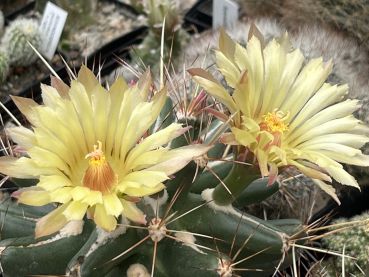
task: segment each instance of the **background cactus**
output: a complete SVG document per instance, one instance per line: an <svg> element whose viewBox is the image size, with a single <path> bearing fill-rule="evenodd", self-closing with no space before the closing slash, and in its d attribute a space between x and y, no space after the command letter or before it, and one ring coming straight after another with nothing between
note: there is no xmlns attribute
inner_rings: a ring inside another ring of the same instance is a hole
<svg viewBox="0 0 369 277"><path fill-rule="evenodd" d="M149 27L149 32L140 45L132 50L132 56L136 59L133 61L138 64L142 64L142 62L146 65L153 67L155 72L160 60L160 55L161 35L164 17L165 17L165 21L164 34L165 42L164 55L163 60L166 65L170 60L173 65L177 65L178 60L177 59L189 37L187 32L181 28L181 23L182 19L178 7L178 2L171 0L162 0L160 1L148 0L144 2L144 10L147 15L147 23Z"/></svg>
<svg viewBox="0 0 369 277"><path fill-rule="evenodd" d="M325 248L341 253L343 252L343 247L346 255L356 258L356 259L345 258L344 265L345 263L345 273L348 274L358 276L367 276L369 273L369 263L368 256L369 250L368 246L369 238L369 212L365 212L360 215L355 216L349 219L343 217L332 222L332 225L336 224L341 226L333 228L333 226L330 231L337 229L341 229L341 231L336 231L332 234L328 235L323 238L323 244ZM326 266L329 273L333 276L342 272L342 258L338 256L333 256L324 265Z"/></svg>
<svg viewBox="0 0 369 277"><path fill-rule="evenodd" d="M0 83L4 81L7 77L9 72L9 60L7 54L4 50L0 50Z"/></svg>
<svg viewBox="0 0 369 277"><path fill-rule="evenodd" d="M5 21L3 12L0 10L0 35L2 35L4 30Z"/></svg>
<svg viewBox="0 0 369 277"><path fill-rule="evenodd" d="M10 64L16 66L27 66L31 64L36 61L37 55L30 46L27 41L28 41L37 49L39 48L41 43L41 39L39 31L39 25L37 20L31 19L17 19L10 24L6 29L1 42L3 47L8 54Z"/></svg>

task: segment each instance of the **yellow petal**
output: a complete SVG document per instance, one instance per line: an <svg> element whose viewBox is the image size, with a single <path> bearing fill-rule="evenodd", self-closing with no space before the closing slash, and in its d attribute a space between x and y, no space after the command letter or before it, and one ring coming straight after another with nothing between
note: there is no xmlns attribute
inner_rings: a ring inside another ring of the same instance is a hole
<svg viewBox="0 0 369 277"><path fill-rule="evenodd" d="M64 187L68 187L72 186L72 183L71 182L64 174L60 173L61 174L53 175L44 175L40 176L40 180L37 186L42 188L48 191L52 191L58 188Z"/></svg>
<svg viewBox="0 0 369 277"><path fill-rule="evenodd" d="M304 61L304 57L300 50L298 48L292 52L287 54L286 61L286 65L285 63L284 70L280 82L280 88L278 92L276 92L273 98L273 101L271 101L268 110L272 112L275 108L279 109L281 105L289 95L290 89L295 81L296 77L300 71L302 65Z"/></svg>
<svg viewBox="0 0 369 277"><path fill-rule="evenodd" d="M89 205L90 206L92 206L99 203L103 203L102 193L100 191L96 191L90 190L88 194L80 201L83 203L85 203Z"/></svg>
<svg viewBox="0 0 369 277"><path fill-rule="evenodd" d="M64 227L67 222L66 218L63 214L64 211L67 207L69 203L62 205L53 211L38 220L36 224L35 231L35 239L52 234L58 231L62 228Z"/></svg>
<svg viewBox="0 0 369 277"><path fill-rule="evenodd" d="M231 128L231 130L233 134L236 141L240 144L246 146L250 146L251 144L256 142L256 137L249 132L238 128Z"/></svg>
<svg viewBox="0 0 369 277"><path fill-rule="evenodd" d="M228 85L233 88L235 88L240 76L240 72L239 70L231 60L227 59L227 58L222 52L218 51L215 52L216 56L216 60L217 66L220 72L222 73L226 80Z"/></svg>
<svg viewBox="0 0 369 277"><path fill-rule="evenodd" d="M69 202L72 198L71 192L72 188L70 187L61 187L63 188L59 188L54 191L50 192L50 197L52 202L65 203Z"/></svg>
<svg viewBox="0 0 369 277"><path fill-rule="evenodd" d="M257 150L255 154L257 158L259 167L260 169L261 175L262 177L269 176L268 163L268 156L266 152L262 150L258 149Z"/></svg>
<svg viewBox="0 0 369 277"><path fill-rule="evenodd" d="M61 97L57 90L54 87L43 84L41 84L42 96L43 104L49 107L54 109L58 107L59 103L60 103Z"/></svg>
<svg viewBox="0 0 369 277"><path fill-rule="evenodd" d="M43 190L37 187L28 187L30 188L25 188L18 191L12 194L12 196L18 198L18 202L23 204L35 206L42 206L47 204L51 202L50 196L49 192Z"/></svg>
<svg viewBox="0 0 369 277"><path fill-rule="evenodd" d="M91 92L95 87L96 86L100 84L96 77L94 73L84 65L82 65L78 73L77 80L79 82L84 86L87 92L87 93L91 93Z"/></svg>
<svg viewBox="0 0 369 277"><path fill-rule="evenodd" d="M210 94L226 106L230 111L233 114L237 109L233 99L230 95L220 83L210 74L204 70L199 68L192 68L194 69L189 69L188 72L192 75L194 80L201 86Z"/></svg>
<svg viewBox="0 0 369 277"><path fill-rule="evenodd" d="M129 164L134 162L138 158L145 152L154 149L167 143L171 140L183 134L186 129L182 128L181 124L173 123L165 128L154 133L147 137L134 148L128 155L126 163Z"/></svg>
<svg viewBox="0 0 369 277"><path fill-rule="evenodd" d="M89 188L80 186L75 186L71 192L73 199L73 200L78 201L82 200L84 198L89 195L89 194L91 190Z"/></svg>
<svg viewBox="0 0 369 277"><path fill-rule="evenodd" d="M340 205L341 203L335 191L335 188L330 185L329 185L322 181L317 179L312 179L314 182L316 184L325 192L329 195Z"/></svg>
<svg viewBox="0 0 369 277"><path fill-rule="evenodd" d="M171 150L164 154L161 162L151 167L147 168L147 170L154 171L160 171L164 172L168 177L184 167L191 161L196 158L207 153L213 146L202 145L198 144L191 145L182 147Z"/></svg>
<svg viewBox="0 0 369 277"><path fill-rule="evenodd" d="M66 161L56 154L50 151L38 146L33 146L28 152L33 162L37 164L38 166L42 167L46 167L55 168L65 172L65 174L70 175L71 175L71 171Z"/></svg>
<svg viewBox="0 0 369 277"><path fill-rule="evenodd" d="M159 149L146 152L145 152L136 157L134 160L130 159L130 160L126 162L125 166L127 171L134 170L132 171L137 171L148 167L160 162L160 161L165 153L169 151L170 150L165 148L161 148ZM131 152L135 151L133 149Z"/></svg>
<svg viewBox="0 0 369 277"><path fill-rule="evenodd" d="M151 195L160 191L164 189L165 187L165 185L161 183L154 187L146 187L142 186L137 188L138 187L125 187L124 189L124 193L130 196L139 197L141 197Z"/></svg>
<svg viewBox="0 0 369 277"><path fill-rule="evenodd" d="M108 195L103 195L103 203L105 210L108 215L113 215L117 217L122 213L123 207L119 199L116 194L106 194Z"/></svg>
<svg viewBox="0 0 369 277"><path fill-rule="evenodd" d="M110 88L109 93L110 99L110 103L109 122L114 122L119 116L120 111L123 104L123 99L125 92L128 88L128 86L122 77L118 77L117 79ZM110 124L107 129L106 140L106 147L105 151L110 154L114 145L115 137L118 124Z"/></svg>
<svg viewBox="0 0 369 277"><path fill-rule="evenodd" d="M88 205L79 201L72 201L68 206L63 212L63 214L67 219L68 221L75 220L82 220L86 212Z"/></svg>
<svg viewBox="0 0 369 277"><path fill-rule="evenodd" d="M40 168L35 162L28 158L24 157L18 159L10 156L4 156L0 158L0 171L2 174L12 176L10 177L29 179L33 179L38 176L43 174L47 175L48 174L55 174L58 170L51 168Z"/></svg>
<svg viewBox="0 0 369 277"><path fill-rule="evenodd" d="M130 220L137 223L142 224L146 224L146 215L139 209L137 207L134 203L120 199L123 207L123 216L127 217Z"/></svg>
<svg viewBox="0 0 369 277"><path fill-rule="evenodd" d="M10 96L13 101L17 107L21 112L27 119L29 122L35 125L38 121L38 118L34 111L34 108L38 106L39 106L35 101L29 98L25 98L16 96Z"/></svg>
<svg viewBox="0 0 369 277"><path fill-rule="evenodd" d="M139 171L137 171L130 173L124 177L122 181L125 182L132 182L139 183L145 186L149 186L149 187L157 185L157 184L169 179L167 175L163 172L159 171L143 170Z"/></svg>
<svg viewBox="0 0 369 277"><path fill-rule="evenodd" d="M35 138L34 134L31 130L24 127L12 127L14 128L10 128L6 129L6 133L10 136L12 140L20 146L26 149L26 150L30 148L31 146L35 144Z"/></svg>
<svg viewBox="0 0 369 277"><path fill-rule="evenodd" d="M114 230L116 228L117 222L115 217L111 215L108 215L103 205L101 204L97 204L95 208L94 217L94 222L101 228L109 232Z"/></svg>
<svg viewBox="0 0 369 277"><path fill-rule="evenodd" d="M89 152L93 151L93 146L96 142L95 132L94 131L93 112L90 100L87 92L85 88L82 84L78 82L73 80L71 83L70 97L79 119L78 122L80 122L84 135L80 138L84 138L84 141L89 148Z"/></svg>
<svg viewBox="0 0 369 277"><path fill-rule="evenodd" d="M93 111L94 123L95 134L97 139L102 142L102 145L105 145L106 141L106 135L109 124L108 125L109 116L109 112L111 103L110 99L109 94L99 83L91 92L91 99Z"/></svg>
<svg viewBox="0 0 369 277"><path fill-rule="evenodd" d="M275 99L274 95L278 94L280 89L280 81L284 68L286 61L286 53L281 45L274 39L265 47L263 51L265 72L265 79L264 88L262 89L263 93L262 100L261 98L260 114L266 114L269 110L270 103L274 101Z"/></svg>
<svg viewBox="0 0 369 277"><path fill-rule="evenodd" d="M249 85L249 91L252 91L249 101L250 101L250 109L252 117L256 117L257 113L261 106L262 94L262 90L264 78L264 66L263 55L260 40L253 35L252 38L248 41L247 46L247 51L249 64L248 73L249 78L254 81L248 83Z"/></svg>

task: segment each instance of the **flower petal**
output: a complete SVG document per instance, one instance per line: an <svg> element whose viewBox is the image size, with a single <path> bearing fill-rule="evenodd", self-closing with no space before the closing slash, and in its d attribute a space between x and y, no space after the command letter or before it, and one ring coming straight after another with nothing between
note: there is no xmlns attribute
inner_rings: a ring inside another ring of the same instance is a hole
<svg viewBox="0 0 369 277"><path fill-rule="evenodd" d="M111 215L107 214L107 213L103 205L101 204L97 204L95 207L94 218L93 218L95 223L101 228L109 232L114 230L116 228L117 222L115 217Z"/></svg>
<svg viewBox="0 0 369 277"><path fill-rule="evenodd" d="M151 167L147 168L147 170L154 171L160 171L164 172L168 176L169 176L175 173L187 165L191 161L196 158L207 153L212 147L212 146L196 144L194 145L190 145L178 148L172 150L167 152L163 157L161 162Z"/></svg>
<svg viewBox="0 0 369 277"><path fill-rule="evenodd" d="M129 196L137 197L141 197L151 195L156 193L164 189L165 187L165 185L161 183L153 187L143 187L145 186L138 187L125 187L123 192Z"/></svg>
<svg viewBox="0 0 369 277"><path fill-rule="evenodd" d="M105 210L108 215L112 215L116 217L117 217L122 213L123 207L120 200L119 199L116 194L106 194L108 195L103 195L103 203Z"/></svg>
<svg viewBox="0 0 369 277"><path fill-rule="evenodd" d="M82 220L86 212L88 205L79 201L72 201L68 206L63 212L63 214L67 219L68 221L75 220Z"/></svg>
<svg viewBox="0 0 369 277"><path fill-rule="evenodd" d="M40 176L40 180L37 186L49 191L52 191L58 188L64 187L68 187L72 186L72 185L71 181L63 174L61 173L57 175L44 175Z"/></svg>
<svg viewBox="0 0 369 277"><path fill-rule="evenodd" d="M17 198L19 203L35 206L42 206L52 202L52 201L50 197L50 193L40 188L36 187L30 187L28 188L24 188L19 190L12 194L12 196Z"/></svg>
<svg viewBox="0 0 369 277"><path fill-rule="evenodd" d="M70 187L61 187L63 188L59 188L54 191L50 192L50 198L52 202L62 203L66 203L70 201L72 198L71 192L72 188Z"/></svg>
<svg viewBox="0 0 369 277"><path fill-rule="evenodd" d="M36 224L35 233L35 239L52 234L58 231L64 227L68 221L67 220L63 213L66 208L68 207L69 203L67 203L62 205L53 211L38 220Z"/></svg>
<svg viewBox="0 0 369 277"><path fill-rule="evenodd" d="M137 207L134 203L120 199L121 202L123 207L123 211L122 214L130 220L134 222L136 222L140 224L145 224L147 223L146 219L146 215L139 209Z"/></svg>
<svg viewBox="0 0 369 277"><path fill-rule="evenodd" d="M81 202L84 203L89 204L87 205L92 206L99 203L102 204L103 202L102 193L100 191L96 191L90 190L87 195L85 195Z"/></svg>

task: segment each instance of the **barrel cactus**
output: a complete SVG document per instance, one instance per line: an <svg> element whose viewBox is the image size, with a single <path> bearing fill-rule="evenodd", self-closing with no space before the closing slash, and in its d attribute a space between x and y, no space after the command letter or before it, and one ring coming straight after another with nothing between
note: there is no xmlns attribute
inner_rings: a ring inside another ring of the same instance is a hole
<svg viewBox="0 0 369 277"><path fill-rule="evenodd" d="M0 49L0 83L4 81L7 77L9 72L9 60L6 51Z"/></svg>
<svg viewBox="0 0 369 277"><path fill-rule="evenodd" d="M9 57L9 61L11 65L18 66L28 66L35 62L37 58L37 55L34 51L29 44L30 43L37 49L39 49L41 45L41 38L39 30L39 25L37 20L31 19L17 19L10 24L6 29L4 34L2 38L2 44L4 48L7 52Z"/></svg>
<svg viewBox="0 0 369 277"><path fill-rule="evenodd" d="M359 276L367 276L369 273L368 249L369 231L368 226L369 220L369 216L368 212L364 212L363 214L355 216L349 219L345 218L341 218L333 221L331 230L332 234L323 238L323 244L327 249L341 253L344 253L348 256L353 257L356 259L346 258L344 261L346 274L349 274ZM325 264L328 270L332 276L336 276L336 274L342 272L342 257L334 256L329 259Z"/></svg>
<svg viewBox="0 0 369 277"><path fill-rule="evenodd" d="M338 201L329 183L332 177L343 184L357 187L356 180L344 170L339 162L368 166L368 158L357 149L369 139L360 133L367 128L350 114L359 106L356 100L341 101L348 89L346 85L334 86L325 82L333 65L314 58L303 66L304 58L299 49L291 50L286 37L264 44L263 39L252 32L246 48L234 42L223 32L220 36L217 65L228 84L227 89L207 71L197 68L188 71L193 76L186 99L164 84L153 81L149 72L144 73L136 84L130 86L120 77L107 89L103 88L90 70L83 66L70 86L53 77L51 86L42 85L43 104L39 105L30 99L13 97L14 102L30 123L32 130L21 126L7 129L7 134L17 145L10 156L0 158L0 173L10 176L18 188L10 195L5 195L0 207L2 220L1 239L1 267L5 276L50 275L83 276L238 276L246 272L252 276L267 276L291 263L291 248L304 243L304 227L297 219L263 220L243 212L242 207L263 200L277 191L276 176L287 166L297 167Z"/></svg>

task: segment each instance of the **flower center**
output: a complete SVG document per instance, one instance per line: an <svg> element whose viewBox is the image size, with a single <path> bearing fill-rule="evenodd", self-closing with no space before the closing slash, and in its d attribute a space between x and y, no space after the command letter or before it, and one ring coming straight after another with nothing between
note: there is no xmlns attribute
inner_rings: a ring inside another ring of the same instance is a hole
<svg viewBox="0 0 369 277"><path fill-rule="evenodd" d="M270 112L263 116L263 120L260 124L260 128L269 132L274 133L278 132L281 133L288 130L288 124L284 121L288 118L289 114L289 113L286 114L281 111L273 111L272 113Z"/></svg>
<svg viewBox="0 0 369 277"><path fill-rule="evenodd" d="M94 145L94 150L84 157L89 159L89 165L85 172L84 176L82 181L84 186L96 191L104 192L108 192L111 188L117 181L117 176L114 172L112 168L106 158L102 150L102 143L98 140L98 145Z"/></svg>

